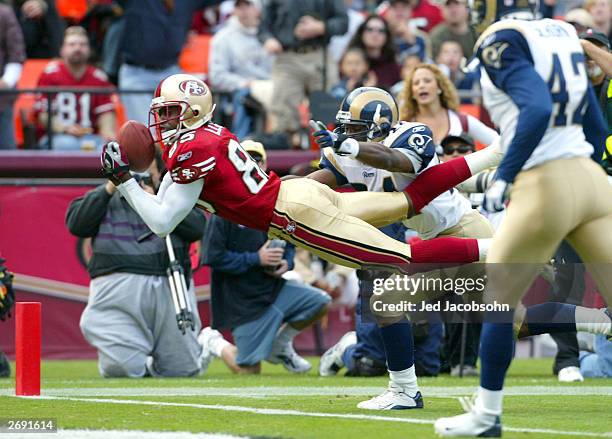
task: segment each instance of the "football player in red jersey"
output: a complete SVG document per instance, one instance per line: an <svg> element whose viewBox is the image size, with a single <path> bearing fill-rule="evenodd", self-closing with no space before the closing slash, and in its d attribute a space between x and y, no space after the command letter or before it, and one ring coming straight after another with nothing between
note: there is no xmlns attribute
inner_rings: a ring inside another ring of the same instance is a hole
<svg viewBox="0 0 612 439"><path fill-rule="evenodd" d="M409 263L468 263L484 259L484 253L477 240L448 237L434 239L409 245L390 238L376 228L402 220L417 213L434 198L482 169L462 158L439 165L422 173L404 192L372 193L367 192L339 193L311 179L299 178L283 181L275 174L262 171L229 130L210 121L214 110L211 93L205 83L191 75L179 74L168 77L159 84L151 104L149 125L157 142L163 146L163 157L169 172L164 178L157 195L146 194L130 175L125 151L115 141L106 145L101 156L103 169L153 232L161 236L169 234L195 205L236 223L268 232L271 237L285 239L318 255L326 260L353 268L386 267L397 270Z"/></svg>
<svg viewBox="0 0 612 439"><path fill-rule="evenodd" d="M109 94L76 93L71 91L61 91L54 96L52 110L53 149L60 150L100 149L102 145L115 137L116 120L115 109ZM85 29L79 26L73 26L66 29L61 50L61 60L54 60L47 65L38 82L38 87L77 87L112 88L104 72L88 64L90 49L88 37ZM43 129L46 129L48 117L47 95L40 95L35 105L38 121ZM47 143L46 135L40 142L44 147Z"/></svg>

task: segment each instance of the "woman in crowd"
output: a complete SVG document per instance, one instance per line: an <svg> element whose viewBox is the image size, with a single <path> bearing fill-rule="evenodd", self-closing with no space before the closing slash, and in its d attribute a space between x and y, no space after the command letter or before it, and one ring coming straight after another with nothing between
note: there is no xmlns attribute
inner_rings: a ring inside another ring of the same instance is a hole
<svg viewBox="0 0 612 439"><path fill-rule="evenodd" d="M400 80L400 67L397 62L395 45L393 43L391 33L387 24L384 19L375 15L371 15L360 25L353 38L349 44L349 48L360 48L366 53L370 66L370 70L376 77L377 86L389 90L396 82Z"/></svg>
<svg viewBox="0 0 612 439"><path fill-rule="evenodd" d="M437 66L430 64L419 64L405 76L404 87L400 97L400 119L406 121L414 121L428 125L432 130L436 144L440 144L443 139L450 135L459 135L464 131L481 144L488 145L499 137L498 133L473 116L461 113L459 109L459 100L457 92L451 81L447 78Z"/></svg>

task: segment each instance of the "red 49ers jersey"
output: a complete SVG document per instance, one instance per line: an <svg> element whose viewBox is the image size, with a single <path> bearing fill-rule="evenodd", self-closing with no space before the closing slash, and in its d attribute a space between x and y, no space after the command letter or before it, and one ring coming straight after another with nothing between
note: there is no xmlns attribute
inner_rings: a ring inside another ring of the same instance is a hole
<svg viewBox="0 0 612 439"><path fill-rule="evenodd" d="M94 133L98 133L97 124L98 118L101 114L115 110L109 94L76 93L67 91L57 93L52 104L53 113L59 118L63 126L72 126L76 124L86 128L92 128ZM113 87L108 81L104 72L89 65L82 77L76 79L61 61L52 61L45 69L38 80L38 86L42 87L46 86L87 87ZM35 107L37 112L47 112L47 95L39 95Z"/></svg>
<svg viewBox="0 0 612 439"><path fill-rule="evenodd" d="M280 178L272 172L268 175L259 168L257 164L242 147L235 136L226 128L212 123L208 123L202 127L184 134L179 139L172 147L164 149L163 158L174 182L180 184L187 184L204 178L204 185L198 201L197 206L231 221L251 228L268 231L280 186Z"/></svg>

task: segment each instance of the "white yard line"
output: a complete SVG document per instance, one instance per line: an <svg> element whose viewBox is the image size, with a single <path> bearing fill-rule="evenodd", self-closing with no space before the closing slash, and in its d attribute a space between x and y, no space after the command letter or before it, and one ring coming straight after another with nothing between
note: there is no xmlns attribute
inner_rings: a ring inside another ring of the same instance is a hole
<svg viewBox="0 0 612 439"><path fill-rule="evenodd" d="M228 405L219 405L184 403L149 401L89 398L54 397L48 396L43 396L35 399L65 400L78 402L112 404L125 404L155 406L185 407L209 410L217 410L231 412L239 412L256 414L261 415L284 416L295 416L321 418L346 419L389 422L396 422L414 424L433 424L434 420L402 417L390 417L373 415L357 414L344 414L313 412L304 412L296 410L287 410ZM600 433L595 433L580 431L567 431L548 429L516 428L504 426L504 430L508 432L531 433L549 434L557 436L602 437L612 437L612 432Z"/></svg>
<svg viewBox="0 0 612 439"><path fill-rule="evenodd" d="M240 439L242 437L222 434L208 433L174 432L172 431L165 432L132 430L70 430L60 429L55 433L14 433L10 434L10 439L106 439L110 438L117 439Z"/></svg>
<svg viewBox="0 0 612 439"><path fill-rule="evenodd" d="M260 398L282 396L367 396L379 394L384 390L383 386L348 387L334 386L324 386L318 387L308 386L300 387L286 386L229 388L219 387L114 387L88 388L76 388L71 386L64 388L47 388L42 390L44 396L114 396L220 396L244 398ZM504 395L509 396L612 396L612 386L512 386L504 389ZM440 386L424 386L420 388L425 397L448 397L469 396L476 390L475 386L452 387ZM0 396L9 396L14 395L14 389L10 388L0 389Z"/></svg>

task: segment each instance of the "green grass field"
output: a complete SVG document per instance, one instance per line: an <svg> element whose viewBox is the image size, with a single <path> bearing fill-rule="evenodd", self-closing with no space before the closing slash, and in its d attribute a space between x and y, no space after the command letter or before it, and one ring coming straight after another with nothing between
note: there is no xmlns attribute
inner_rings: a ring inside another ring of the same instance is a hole
<svg viewBox="0 0 612 439"><path fill-rule="evenodd" d="M242 436L309 438L434 438L432 423L437 417L458 414L462 411L457 396L470 396L477 384L477 378L459 379L446 376L420 379L420 386L425 399L425 410L375 412L356 409L356 403L383 391L388 381L384 378L319 378L314 371L302 376L291 375L279 366L265 365L261 376L233 376L218 359L204 376L192 379L103 379L98 376L96 361L47 361L43 363L43 398L14 398L14 379L0 379L0 403L4 416L24 418L55 418L61 430L85 429L100 430L168 431L220 433ZM587 380L583 383L560 385L551 373L551 360L517 360L513 364L507 383L507 396L504 403L504 437L539 438L574 437L612 437L612 380ZM64 431L62 437L86 437L81 434ZM120 437L118 433L110 433L106 438ZM41 436L51 439L56 435ZM5 435L9 439L18 435ZM155 437L148 433L144 437Z"/></svg>

